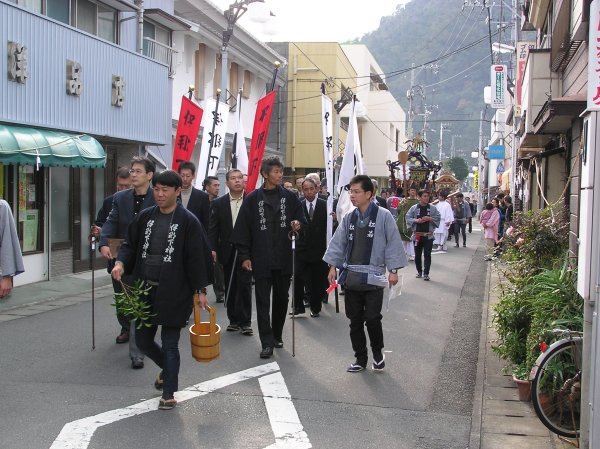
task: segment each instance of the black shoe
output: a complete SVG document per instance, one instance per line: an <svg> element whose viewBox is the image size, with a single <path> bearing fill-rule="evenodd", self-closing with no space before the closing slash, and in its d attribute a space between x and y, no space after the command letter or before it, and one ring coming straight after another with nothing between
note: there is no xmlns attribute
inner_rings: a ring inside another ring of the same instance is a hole
<svg viewBox="0 0 600 449"><path fill-rule="evenodd" d="M216 299L216 303L224 303L224 297L221 297Z"/></svg>
<svg viewBox="0 0 600 449"><path fill-rule="evenodd" d="M253 335L253 331L251 327L249 326L242 326L241 329L241 334L248 336L252 336Z"/></svg>
<svg viewBox="0 0 600 449"><path fill-rule="evenodd" d="M352 373L360 372L361 371L365 370L366 366L366 362L363 364L362 364L357 361L353 362L355 363L349 364L351 365L347 368L347 372Z"/></svg>
<svg viewBox="0 0 600 449"><path fill-rule="evenodd" d="M320 316L320 312L311 312L310 315L311 317L315 318Z"/></svg>
<svg viewBox="0 0 600 449"><path fill-rule="evenodd" d="M426 281L430 281L430 278L428 274L426 274L423 276L423 280Z"/></svg>
<svg viewBox="0 0 600 449"><path fill-rule="evenodd" d="M132 361L131 366L132 364L132 369L140 369L144 368L144 363L142 359L132 359Z"/></svg>
<svg viewBox="0 0 600 449"><path fill-rule="evenodd" d="M284 344L282 340L275 340L274 347L277 348L283 348Z"/></svg>
<svg viewBox="0 0 600 449"><path fill-rule="evenodd" d="M416 278L422 278L423 277L422 273L417 273L416 276Z"/></svg>
<svg viewBox="0 0 600 449"><path fill-rule="evenodd" d="M375 371L382 371L385 367L385 355L381 353L377 354L374 354L374 360L372 364L372 369Z"/></svg>
<svg viewBox="0 0 600 449"><path fill-rule="evenodd" d="M177 401L173 398L167 399L162 398L159 400L159 404L158 409L161 410L169 410L173 409L177 405Z"/></svg>
<svg viewBox="0 0 600 449"><path fill-rule="evenodd" d="M305 315L305 311L293 311L295 312L290 311L289 314L291 316L303 316Z"/></svg>
<svg viewBox="0 0 600 449"><path fill-rule="evenodd" d="M458 242L457 244L456 242L455 247L458 248L459 246Z"/></svg>
<svg viewBox="0 0 600 449"><path fill-rule="evenodd" d="M232 332L240 331L240 326L236 324L229 324L226 329L227 331Z"/></svg>
<svg viewBox="0 0 600 449"><path fill-rule="evenodd" d="M467 246L466 243L463 243L463 247L466 247Z"/></svg>
<svg viewBox="0 0 600 449"><path fill-rule="evenodd" d="M129 331L123 329L120 334L116 337L116 344L121 344L128 343L129 341Z"/></svg>
<svg viewBox="0 0 600 449"><path fill-rule="evenodd" d="M273 354L273 348L271 347L264 347L260 353L260 358L265 359L271 358Z"/></svg>

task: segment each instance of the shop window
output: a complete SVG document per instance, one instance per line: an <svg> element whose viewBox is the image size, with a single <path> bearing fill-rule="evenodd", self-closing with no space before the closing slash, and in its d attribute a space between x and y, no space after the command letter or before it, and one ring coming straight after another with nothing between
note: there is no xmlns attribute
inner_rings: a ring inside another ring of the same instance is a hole
<svg viewBox="0 0 600 449"><path fill-rule="evenodd" d="M44 248L43 236L44 224L44 169L36 170L34 166L25 165L17 167L16 192L16 206L13 211L15 217L20 244L24 254L38 252L43 252Z"/></svg>

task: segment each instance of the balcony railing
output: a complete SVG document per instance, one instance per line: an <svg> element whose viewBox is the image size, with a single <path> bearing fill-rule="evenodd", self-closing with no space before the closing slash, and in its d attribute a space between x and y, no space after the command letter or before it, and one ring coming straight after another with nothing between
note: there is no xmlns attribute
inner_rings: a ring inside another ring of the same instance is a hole
<svg viewBox="0 0 600 449"><path fill-rule="evenodd" d="M175 74L174 59L174 55L178 52L171 47L150 38L144 36L143 54L159 62L166 64L169 68L169 77L173 78Z"/></svg>

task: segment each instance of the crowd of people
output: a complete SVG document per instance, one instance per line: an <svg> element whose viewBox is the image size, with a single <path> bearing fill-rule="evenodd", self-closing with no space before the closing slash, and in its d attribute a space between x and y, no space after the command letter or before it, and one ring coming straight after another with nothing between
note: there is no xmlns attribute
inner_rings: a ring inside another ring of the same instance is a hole
<svg viewBox="0 0 600 449"><path fill-rule="evenodd" d="M356 175L346 187L353 209L342 217L332 216L335 231L331 239L327 234L328 222L326 181L314 173L283 183L284 166L277 157L268 157L261 163L262 186L246 193L246 174L232 168L225 176L227 193L220 195L220 183L217 177L208 177L202 182L203 190L195 188L196 168L192 162L181 162L177 171L167 170L157 174L153 161L143 157L134 157L128 169L118 170L117 193L106 199L91 232L100 239L99 250L107 260L116 293L137 280L143 280L149 290L146 300L151 306L151 326L138 328L127 316L117 316L120 329L116 344L128 343L132 369L142 369L147 355L160 369L154 385L163 392L158 408L166 410L175 408L180 361L178 345L181 329L187 325L195 300L202 309L208 307L207 288L212 285L217 302L225 302L228 322L226 331L252 337L252 291L254 287L260 357L266 359L273 357L275 350L284 347L283 331L288 312L295 318L304 315L309 307L311 317L317 319L328 300L328 287L341 287L350 328L350 339L355 358L346 370L353 373L366 370L369 357L367 333L372 356L372 369L378 371L385 368L382 310L384 289L398 283L398 271L414 259L417 277L429 282L432 250L446 251L448 238L455 238L455 247L466 246L476 206L460 193L437 192L437 201L431 202L431 192L410 188L405 196L401 190L378 192L377 182L365 175ZM495 225L493 214L481 214L487 218L484 227ZM295 281L290 312L290 284L293 275ZM298 242L294 250L290 242L292 234ZM160 345L154 340L161 325Z"/></svg>

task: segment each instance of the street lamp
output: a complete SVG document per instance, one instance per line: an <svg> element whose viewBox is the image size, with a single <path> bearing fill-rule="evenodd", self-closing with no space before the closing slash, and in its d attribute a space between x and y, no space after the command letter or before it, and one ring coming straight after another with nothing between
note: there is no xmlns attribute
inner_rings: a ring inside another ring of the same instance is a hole
<svg viewBox="0 0 600 449"><path fill-rule="evenodd" d="M222 56L221 67L221 90L225 96L225 102L229 100L228 89L229 78L228 49L229 42L233 34L234 27L237 22L246 12L250 10L249 16L253 21L263 23L267 22L271 14L264 0L235 0L224 13L227 23L227 29L223 30L222 37L221 58Z"/></svg>

